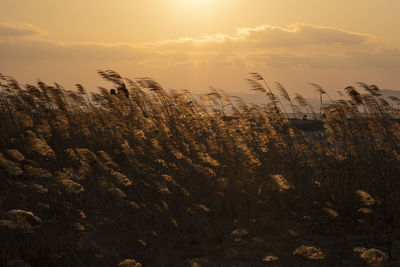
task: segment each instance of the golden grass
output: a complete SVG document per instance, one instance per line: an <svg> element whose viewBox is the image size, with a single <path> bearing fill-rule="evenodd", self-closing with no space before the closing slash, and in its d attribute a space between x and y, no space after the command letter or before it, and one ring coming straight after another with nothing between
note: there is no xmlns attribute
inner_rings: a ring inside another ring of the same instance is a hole
<svg viewBox="0 0 400 267"><path fill-rule="evenodd" d="M315 113L313 108L300 94L292 98L281 84L276 85L282 100L274 94L273 89L259 74L252 73L250 83L253 89L265 95L266 105L249 105L216 89L198 98L187 91L166 91L157 83L149 78L129 80L112 71L99 71L101 76L112 83L120 94L112 95L104 87L95 93L89 93L79 84L76 91L67 90L56 84L19 85L13 78L0 75L0 232L4 241L0 247L0 265L20 263L36 266L169 266L201 265L200 259L222 265L232 265L248 252L238 247L226 249L237 255L224 259L214 248L230 244L234 246L254 246L253 240L261 240L260 244L273 237L281 240L274 244L284 249L278 253L262 251L256 258L250 258L249 263L275 262L290 265L298 261L314 259L333 266L353 253L348 240L350 235L360 235L368 242L381 244L388 258L397 259L390 253L396 240L400 240L397 227L399 223L400 185L400 142L399 103L396 98L385 99L377 86L359 83L362 93L354 87L345 88L347 98L333 101L319 85L312 84L324 102L319 109L324 113L322 121L292 120L286 110L291 110L296 118L302 118L304 113ZM302 239L310 236L324 237L330 244L321 244L321 248L302 246ZM375 253L373 259L384 258Z"/></svg>

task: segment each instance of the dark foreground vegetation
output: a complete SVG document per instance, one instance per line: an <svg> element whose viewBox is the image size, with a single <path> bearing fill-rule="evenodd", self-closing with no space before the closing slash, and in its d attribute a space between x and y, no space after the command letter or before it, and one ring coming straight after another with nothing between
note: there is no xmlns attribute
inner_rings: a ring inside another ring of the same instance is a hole
<svg viewBox="0 0 400 267"><path fill-rule="evenodd" d="M288 113L295 113L297 118L315 112L299 94L292 100L281 85L277 84L276 97L259 74L252 74L251 87L267 97L265 106L249 105L216 89L199 98L185 91L167 92L151 79L124 80L112 71L98 72L102 77L114 84L115 95L101 87L99 93L89 93L80 84L77 91L69 91L56 84L20 85L10 77L1 76L0 107L0 266L288 266L400 266L400 147L399 98L384 99L377 86L362 84L344 89L343 100L331 100L323 89L313 84L323 103L318 113L324 114L314 130L303 132L301 122L288 119ZM129 93L124 92L124 82Z"/></svg>

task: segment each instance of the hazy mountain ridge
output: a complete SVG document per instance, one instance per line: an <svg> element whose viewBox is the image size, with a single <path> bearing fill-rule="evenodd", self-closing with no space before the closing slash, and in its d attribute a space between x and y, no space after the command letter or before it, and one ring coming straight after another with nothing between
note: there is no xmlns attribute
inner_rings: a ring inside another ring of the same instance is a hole
<svg viewBox="0 0 400 267"><path fill-rule="evenodd" d="M268 98L264 95L260 93L250 92L232 92L227 95L240 97L242 100L249 104L255 104L260 105L268 103ZM386 89L381 89L382 93L384 97L394 96L400 98L400 90ZM320 107L320 99L318 98L305 98L313 107L315 109L319 109ZM323 99L323 103L329 103L329 101L324 95ZM285 106L288 104L284 102Z"/></svg>

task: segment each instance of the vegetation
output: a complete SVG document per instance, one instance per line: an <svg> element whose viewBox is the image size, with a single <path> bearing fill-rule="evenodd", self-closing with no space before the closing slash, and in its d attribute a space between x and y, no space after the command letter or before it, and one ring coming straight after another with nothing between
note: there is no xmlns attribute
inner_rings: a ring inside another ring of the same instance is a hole
<svg viewBox="0 0 400 267"><path fill-rule="evenodd" d="M266 104L262 106L247 104L216 89L198 98L187 91L166 91L151 78L123 79L114 71L98 71L103 78L113 83L116 90L111 95L106 88L99 88L99 93L89 93L79 84L76 91L69 91L57 84L49 85L42 82L22 86L10 77L1 75L0 110L0 233L2 240L0 247L0 266L262 266L270 264L274 266L335 266L394 264L400 260L400 193L400 147L399 98L385 99L377 86L359 83L360 89L346 87L342 100L331 100L323 89L313 84L324 103L321 107L323 128L306 133L301 130L301 121L289 119L289 112L300 118L306 113L316 113L300 94L292 99L281 84L277 84L278 97L259 74L253 73L249 81L252 88L266 95ZM124 93L125 83L129 94Z"/></svg>

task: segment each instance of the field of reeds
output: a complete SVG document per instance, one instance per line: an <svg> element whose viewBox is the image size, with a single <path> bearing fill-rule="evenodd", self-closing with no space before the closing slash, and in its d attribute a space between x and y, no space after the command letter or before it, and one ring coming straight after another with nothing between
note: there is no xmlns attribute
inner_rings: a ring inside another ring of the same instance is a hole
<svg viewBox="0 0 400 267"><path fill-rule="evenodd" d="M252 105L214 88L207 94L196 96L187 91L166 91L151 78L125 79L113 71L98 71L115 91L100 87L98 93L88 92L79 83L72 92L57 84L40 83L21 85L11 77L0 75L0 266L314 266L400 266L400 259L400 101L397 97L384 98L378 86L360 83L343 89L341 100L333 100L319 85L313 85L322 105L316 112L301 95L290 96L282 85L270 86L256 73L251 74L250 87L265 98L265 105ZM300 120L305 113L314 115L307 121Z"/></svg>

